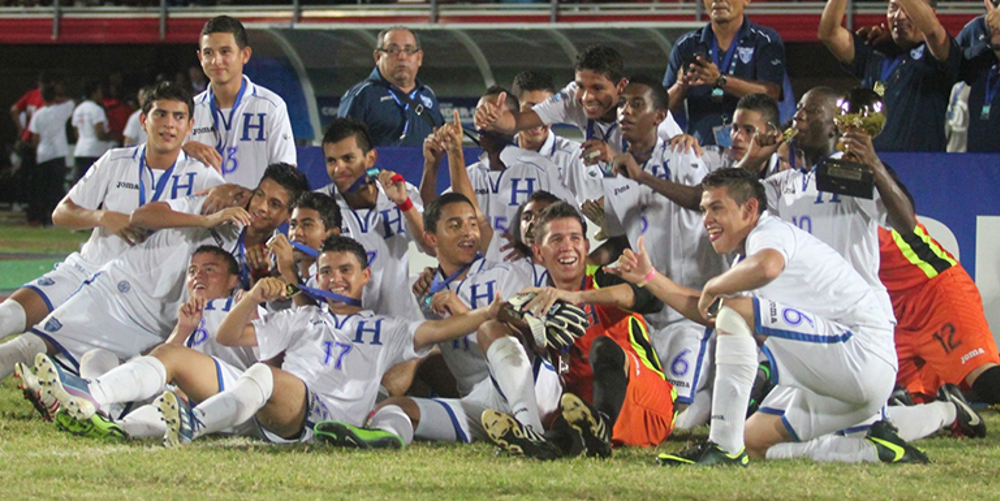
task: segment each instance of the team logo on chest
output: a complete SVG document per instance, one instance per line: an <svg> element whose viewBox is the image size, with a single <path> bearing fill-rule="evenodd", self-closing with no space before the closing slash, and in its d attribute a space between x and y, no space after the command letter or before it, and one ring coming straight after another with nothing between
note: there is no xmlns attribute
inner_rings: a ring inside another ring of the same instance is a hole
<svg viewBox="0 0 1000 501"><path fill-rule="evenodd" d="M753 56L754 52L754 47L737 47L737 51L740 61L745 64L749 64Z"/></svg>

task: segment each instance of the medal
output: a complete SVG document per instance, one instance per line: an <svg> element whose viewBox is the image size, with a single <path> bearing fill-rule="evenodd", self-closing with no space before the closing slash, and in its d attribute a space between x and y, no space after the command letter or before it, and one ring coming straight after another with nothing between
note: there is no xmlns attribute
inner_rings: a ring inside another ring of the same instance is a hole
<svg viewBox="0 0 1000 501"><path fill-rule="evenodd" d="M989 120L990 116L990 113L991 105L988 103L982 106L980 118L982 120Z"/></svg>
<svg viewBox="0 0 1000 501"><path fill-rule="evenodd" d="M874 92L878 94L880 96L884 96L885 92L885 86L884 82L880 81L876 81L874 84L873 88Z"/></svg>

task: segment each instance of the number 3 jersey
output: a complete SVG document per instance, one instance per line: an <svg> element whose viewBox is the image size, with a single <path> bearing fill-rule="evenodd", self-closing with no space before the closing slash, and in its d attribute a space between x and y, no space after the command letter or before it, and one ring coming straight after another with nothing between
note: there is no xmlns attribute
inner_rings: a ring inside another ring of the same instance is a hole
<svg viewBox="0 0 1000 501"><path fill-rule="evenodd" d="M234 296L212 300L207 303L202 313L202 318L197 328L188 337L184 342L185 346L222 361L242 371L246 370L259 360L257 347L232 347L223 345L218 342L216 337L219 326L236 302ZM262 307L258 307L258 315L263 317L268 312Z"/></svg>
<svg viewBox="0 0 1000 501"><path fill-rule="evenodd" d="M374 406L383 374L395 364L425 356L432 346L418 352L414 348L414 334L423 321L411 321L377 315L367 310L351 315L338 315L315 306L307 306L289 310L284 310L254 321L260 358L265 361L285 352L282 369L301 379L311 391L318 394L334 419L361 427Z"/></svg>

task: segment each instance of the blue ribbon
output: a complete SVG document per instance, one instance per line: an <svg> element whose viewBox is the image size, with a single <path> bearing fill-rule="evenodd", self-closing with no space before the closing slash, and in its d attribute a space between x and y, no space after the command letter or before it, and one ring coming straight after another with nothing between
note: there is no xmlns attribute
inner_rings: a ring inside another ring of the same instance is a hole
<svg viewBox="0 0 1000 501"><path fill-rule="evenodd" d="M316 258L320 252L312 248L298 242L290 241L291 245L296 249L305 254L311 257Z"/></svg>
<svg viewBox="0 0 1000 501"><path fill-rule="evenodd" d="M325 300L330 300L343 303L349 306L361 307L362 303L361 300L341 295L333 292L307 286L303 285L298 285L298 288L305 294L311 298L318 301Z"/></svg>
<svg viewBox="0 0 1000 501"><path fill-rule="evenodd" d="M445 288L459 276L468 270L476 260L482 257L477 253L476 257L473 262L468 263L464 265L455 272L443 280L443 281L439 279L441 270L439 266L439 273L435 274L427 294L427 297L431 297Z"/></svg>
<svg viewBox="0 0 1000 501"><path fill-rule="evenodd" d="M141 207L146 204L146 192L144 182L143 171L147 169L149 170L151 181L155 178L152 168L147 166L145 162L145 146L140 150L139 171L139 206ZM156 183L152 199L153 202L158 201L162 195L167 183L171 176L177 162L176 158L174 163L164 172Z"/></svg>
<svg viewBox="0 0 1000 501"><path fill-rule="evenodd" d="M903 59L904 54L900 54L892 58L886 57L882 62L880 77L880 81L884 84L887 84L889 78L896 70L900 65Z"/></svg>
<svg viewBox="0 0 1000 501"><path fill-rule="evenodd" d="M227 143L223 141L223 137L222 130L219 126L219 118L221 117L226 128L227 136L233 123L233 116L240 104L246 88L246 79L242 80L241 87L230 111L228 121L222 115L221 111L218 107L217 101L214 94L209 89L210 95L210 109L212 113L214 126L219 135L216 149L222 156L224 148Z"/></svg>
<svg viewBox="0 0 1000 501"><path fill-rule="evenodd" d="M995 62L987 74L985 94L985 98L981 115L981 118L989 119L989 112L992 102L1000 89L1000 74L1000 67Z"/></svg>

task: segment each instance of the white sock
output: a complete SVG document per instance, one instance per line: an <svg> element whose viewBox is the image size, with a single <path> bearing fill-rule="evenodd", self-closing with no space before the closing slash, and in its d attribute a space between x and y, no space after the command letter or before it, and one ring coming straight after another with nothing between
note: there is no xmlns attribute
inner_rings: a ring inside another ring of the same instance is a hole
<svg viewBox="0 0 1000 501"><path fill-rule="evenodd" d="M826 435L806 442L794 443L783 443L773 446L766 451L766 459L790 459L802 457L808 457L815 461L851 463L862 462L879 462L877 451L873 445L863 438L832 435Z"/></svg>
<svg viewBox="0 0 1000 501"><path fill-rule="evenodd" d="M21 304L12 299L8 299L0 303L0 339L15 334L19 334L26 331L26 314Z"/></svg>
<svg viewBox="0 0 1000 501"><path fill-rule="evenodd" d="M160 360L151 356L142 356L134 359L109 371L91 382L89 388L92 397L103 407L113 403L130 402L149 398L159 393L167 382L167 375L166 368Z"/></svg>
<svg viewBox="0 0 1000 501"><path fill-rule="evenodd" d="M402 438L405 445L409 445L413 441L414 431L413 426L411 421L407 414L398 406L394 405L387 405L379 410L369 419L369 428L382 430L396 435Z"/></svg>
<svg viewBox="0 0 1000 501"><path fill-rule="evenodd" d="M716 326L719 332L716 350L716 373L712 401L711 424L709 440L719 445L722 449L731 454L739 453L744 447L745 418L750 395L757 370L757 347L747 324L740 315L730 308L724 306L718 315Z"/></svg>
<svg viewBox="0 0 1000 501"><path fill-rule="evenodd" d="M522 345L512 337L508 336L495 340L487 350L486 356L490 372L508 403L512 416L525 426L530 426L539 432L543 432L534 390L534 379L531 364Z"/></svg>
<svg viewBox="0 0 1000 501"><path fill-rule="evenodd" d="M264 406L272 394L273 390L273 376L270 367L262 363L252 365L236 382L231 389L215 395L206 400L193 409L194 417L201 422L203 426L195 431L194 438L219 432L228 428L244 423L253 417L258 410Z"/></svg>
<svg viewBox="0 0 1000 501"><path fill-rule="evenodd" d="M150 438L162 438L166 431L166 425L156 405L147 404L137 408L119 420L118 423L128 435L131 439Z"/></svg>
<svg viewBox="0 0 1000 501"><path fill-rule="evenodd" d="M80 358L79 365L79 372L81 377L85 379L92 380L119 366L121 362L117 356L112 352L98 348L87 352Z"/></svg>
<svg viewBox="0 0 1000 501"><path fill-rule="evenodd" d="M898 435L907 442L927 437L954 423L957 417L957 412L953 403L947 402L931 402L931 403L912 406L890 406L886 407L890 421L898 428Z"/></svg>
<svg viewBox="0 0 1000 501"><path fill-rule="evenodd" d="M9 341L0 344L0 379L5 378L13 373L14 365L19 362L30 366L34 364L34 359L38 353L45 353L47 350L45 343L42 338L32 333L25 333Z"/></svg>
<svg viewBox="0 0 1000 501"><path fill-rule="evenodd" d="M711 409L711 400L712 396L709 388L696 392L692 403L686 408L675 416L674 429L686 430L703 425L708 423Z"/></svg>

